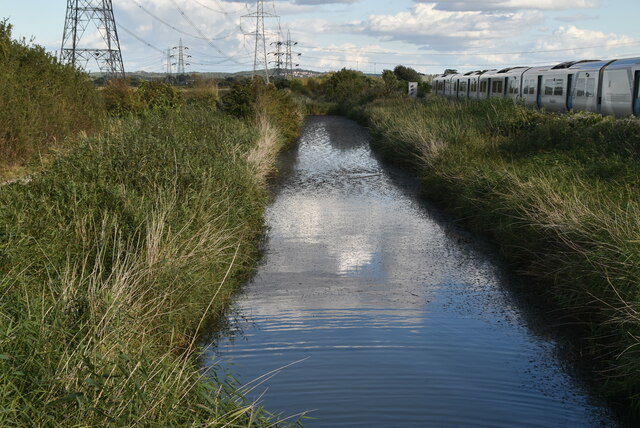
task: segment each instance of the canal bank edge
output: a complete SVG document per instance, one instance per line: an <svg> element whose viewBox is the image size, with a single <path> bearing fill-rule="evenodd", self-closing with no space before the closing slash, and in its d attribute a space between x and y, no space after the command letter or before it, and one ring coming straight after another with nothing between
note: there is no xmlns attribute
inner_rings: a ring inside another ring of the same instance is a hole
<svg viewBox="0 0 640 428"><path fill-rule="evenodd" d="M640 216L640 201L637 196L639 170L636 164L640 153L640 122L636 120L618 120L589 114L549 115L499 101L487 103L459 103L430 99L426 103L398 99L375 101L367 105L347 109L347 115L369 126L373 134L372 147L386 159L411 169L420 177L424 194L442 205L470 228L489 235L515 269L535 280L537 294L552 307L550 311L558 324L571 325L579 337L571 358L590 369L590 382L626 414L630 408L634 422L640 415L640 320L637 305L640 270L638 244L631 233L639 233L635 220Z"/></svg>
<svg viewBox="0 0 640 428"><path fill-rule="evenodd" d="M249 403L245 403L233 385L204 382L197 360L197 338L210 318L224 310L233 291L242 284L255 268L263 232L263 213L269 199L265 183L274 168L277 152L286 145L279 121L270 114L273 109L292 109L276 100L258 100L268 105L257 118L238 119L219 111L195 108L173 113L114 119L100 135L80 139L75 147L59 155L28 183L12 183L0 188L0 221L5 226L0 232L0 281L3 291L1 313L9 322L0 358L4 410L0 416L0 426L101 425L221 425L251 421L257 425L272 425L271 416Z"/></svg>

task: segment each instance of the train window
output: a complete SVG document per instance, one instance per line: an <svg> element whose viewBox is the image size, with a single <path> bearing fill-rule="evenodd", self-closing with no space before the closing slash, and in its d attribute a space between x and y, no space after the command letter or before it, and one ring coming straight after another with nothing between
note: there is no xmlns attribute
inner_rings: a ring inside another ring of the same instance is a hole
<svg viewBox="0 0 640 428"><path fill-rule="evenodd" d="M459 88L460 92L466 92L467 90L467 83L466 81L462 81L460 82L460 86Z"/></svg>
<svg viewBox="0 0 640 428"><path fill-rule="evenodd" d="M564 91L563 84L563 79L556 79L555 82L554 91L553 95L556 96L562 96Z"/></svg>
<svg viewBox="0 0 640 428"><path fill-rule="evenodd" d="M503 81L501 80L496 80L492 82L492 92L495 93L502 93L503 91Z"/></svg>
<svg viewBox="0 0 640 428"><path fill-rule="evenodd" d="M584 78L578 78L576 82L576 87L575 96L578 97L584 97L585 95L585 91L586 79Z"/></svg>
<svg viewBox="0 0 640 428"><path fill-rule="evenodd" d="M487 90L487 82L486 80L482 80L480 84L480 92L486 92Z"/></svg>
<svg viewBox="0 0 640 428"><path fill-rule="evenodd" d="M529 93L530 95L534 95L536 92L535 80L531 80L530 82Z"/></svg>
<svg viewBox="0 0 640 428"><path fill-rule="evenodd" d="M554 87L554 83L552 79L546 79L544 83L544 95L553 95Z"/></svg>
<svg viewBox="0 0 640 428"><path fill-rule="evenodd" d="M518 83L516 79L514 78L510 80L509 91L510 94L517 94L518 92Z"/></svg>
<svg viewBox="0 0 640 428"><path fill-rule="evenodd" d="M523 92L524 94L528 94L529 92L529 80L525 80L524 83L524 87Z"/></svg>
<svg viewBox="0 0 640 428"><path fill-rule="evenodd" d="M586 92L586 96L589 97L594 97L595 95L595 78L589 78L587 79Z"/></svg>
<svg viewBox="0 0 640 428"><path fill-rule="evenodd" d="M470 91L472 92L476 92L477 90L477 80L472 80L470 87Z"/></svg>

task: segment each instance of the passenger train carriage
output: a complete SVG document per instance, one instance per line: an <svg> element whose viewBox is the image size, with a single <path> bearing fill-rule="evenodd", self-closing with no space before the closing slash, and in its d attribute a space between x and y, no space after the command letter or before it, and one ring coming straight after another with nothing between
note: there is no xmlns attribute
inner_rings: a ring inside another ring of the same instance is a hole
<svg viewBox="0 0 640 428"><path fill-rule="evenodd" d="M452 74L440 75L434 79L433 90L435 94L454 99L465 99L482 100L494 97L521 100L524 104L556 112L560 112L572 110L593 112L620 117L633 115L640 116L640 58L632 58L605 61L591 60L565 62L554 66L534 67L517 67L494 70L474 71L462 74Z"/></svg>

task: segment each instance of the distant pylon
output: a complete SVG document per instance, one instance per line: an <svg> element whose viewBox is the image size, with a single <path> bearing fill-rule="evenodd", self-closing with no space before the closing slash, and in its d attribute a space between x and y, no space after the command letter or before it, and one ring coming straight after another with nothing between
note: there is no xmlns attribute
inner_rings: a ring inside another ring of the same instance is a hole
<svg viewBox="0 0 640 428"><path fill-rule="evenodd" d="M274 56L274 61L271 62L275 64L274 78L278 80L282 79L284 74L286 73L286 67L283 68L284 64L283 57L285 54L282 49L284 43L278 38L278 42L272 42L271 45L275 45L276 50L270 53Z"/></svg>
<svg viewBox="0 0 640 428"><path fill-rule="evenodd" d="M264 0L257 0L256 12L251 14L244 15L245 18L256 18L256 28L255 32L247 34L255 36L255 41L254 64L252 76L253 78L264 66L264 74L266 83L269 83L269 75L268 60L266 44L266 40L264 22L264 18L277 18L277 15L264 12Z"/></svg>
<svg viewBox="0 0 640 428"><path fill-rule="evenodd" d="M283 43L286 49L285 56L286 54L285 65L285 70L286 78L291 79L294 77L293 70L294 65L297 66L300 64L294 64L293 60L293 56L292 47L298 44L297 42L293 42L291 39L290 29L287 32L287 40ZM296 56L301 56L301 53L296 53Z"/></svg>
<svg viewBox="0 0 640 428"><path fill-rule="evenodd" d="M177 63L172 64L177 66L177 72L178 76L186 74L185 65L191 65L185 62L185 58L191 58L191 55L186 54L185 51L190 49L188 47L184 46L181 37L178 46L172 48L177 51L177 59L178 57ZM172 57L176 57L173 54Z"/></svg>
<svg viewBox="0 0 640 428"><path fill-rule="evenodd" d="M75 67L85 68L92 59L96 61L100 71L106 74L108 78L125 77L123 62L111 0L67 0L67 7L61 52L61 61L66 64L71 64ZM91 46L82 44L82 37L89 28L100 35L103 43Z"/></svg>
<svg viewBox="0 0 640 428"><path fill-rule="evenodd" d="M167 77L171 78L173 70L172 61L172 48L168 48L165 52L166 56L166 60L165 58L166 64L166 69Z"/></svg>

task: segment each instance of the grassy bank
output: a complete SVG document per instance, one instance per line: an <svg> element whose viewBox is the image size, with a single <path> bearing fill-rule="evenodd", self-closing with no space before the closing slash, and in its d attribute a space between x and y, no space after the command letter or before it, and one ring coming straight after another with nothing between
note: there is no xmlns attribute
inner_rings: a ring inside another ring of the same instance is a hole
<svg viewBox="0 0 640 428"><path fill-rule="evenodd" d="M244 426L261 421L262 415L233 394L233 388L201 381L194 355L196 339L206 321L222 312L232 291L248 276L255 262L267 196L263 184L282 140L266 117L256 124L209 110L193 110L172 114L114 120L101 136L84 138L74 149L62 155L27 184L12 184L0 188L0 315L3 332L0 338L0 426L95 426L114 425L177 426L208 424Z"/></svg>
<svg viewBox="0 0 640 428"><path fill-rule="evenodd" d="M491 235L500 246L503 253L518 269L534 278L539 291L559 310L555 312L561 322L575 325L585 339L575 358L597 361L596 382L610 398L630 404L637 415L640 411L640 197L640 120L619 120L581 113L560 116L541 113L501 100L484 103L462 103L431 99L425 103L398 99L374 102L353 113L368 121L373 131L376 149L388 158L415 168L429 197L440 201L460 218L476 229Z"/></svg>

